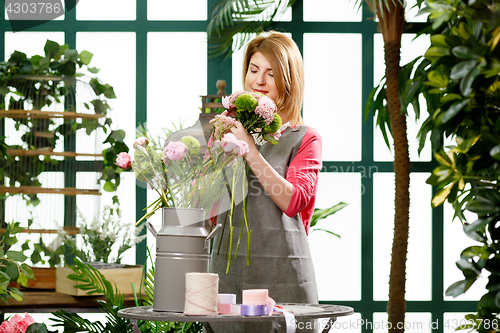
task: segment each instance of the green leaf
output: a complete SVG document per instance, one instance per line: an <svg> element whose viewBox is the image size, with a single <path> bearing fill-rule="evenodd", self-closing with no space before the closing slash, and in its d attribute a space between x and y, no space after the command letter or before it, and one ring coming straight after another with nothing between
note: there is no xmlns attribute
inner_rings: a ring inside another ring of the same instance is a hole
<svg viewBox="0 0 500 333"><path fill-rule="evenodd" d="M450 53L449 49L445 47L432 46L424 53L425 58L431 61L435 61L440 59L441 57L445 56L450 55Z"/></svg>
<svg viewBox="0 0 500 333"><path fill-rule="evenodd" d="M10 290L8 290L9 295L16 300L20 302L22 302L22 297L16 293Z"/></svg>
<svg viewBox="0 0 500 333"><path fill-rule="evenodd" d="M468 60L460 62L453 67L450 74L450 78L453 79L460 79L464 77L478 64L478 60L476 59L471 59L473 60Z"/></svg>
<svg viewBox="0 0 500 333"><path fill-rule="evenodd" d="M53 58L58 59L60 54L60 45L56 42L49 40L47 40L45 46L44 45L44 50L46 58L51 59Z"/></svg>
<svg viewBox="0 0 500 333"><path fill-rule="evenodd" d="M89 65L93 56L93 54L92 53L85 50L83 50L79 55L79 57L81 61L84 65ZM89 70L90 72L90 69Z"/></svg>
<svg viewBox="0 0 500 333"><path fill-rule="evenodd" d="M480 57L474 51L467 47L462 45L461 45L454 47L452 50L452 54L461 59L477 59Z"/></svg>
<svg viewBox="0 0 500 333"><path fill-rule="evenodd" d="M6 257L12 260L19 262L24 262L24 261L29 258L22 253L22 252L10 250L6 252Z"/></svg>
<svg viewBox="0 0 500 333"><path fill-rule="evenodd" d="M117 189L116 188L115 184L111 181L106 181L104 185L103 186L103 190L107 192L113 192Z"/></svg>
<svg viewBox="0 0 500 333"><path fill-rule="evenodd" d="M442 47L449 48L449 46L446 40L446 36L441 34L434 34L436 35L431 35L430 40L431 38L431 45Z"/></svg>
<svg viewBox="0 0 500 333"><path fill-rule="evenodd" d="M465 100L457 101L451 105L448 109L448 110L443 113L441 113L437 120L438 124L441 125L446 123L457 115L470 101L470 99L463 99Z"/></svg>
<svg viewBox="0 0 500 333"><path fill-rule="evenodd" d="M480 73L481 72L481 68L479 67L475 67L472 71L467 74L460 82L460 89L463 95L466 96L470 96L473 91L472 84L473 82Z"/></svg>
<svg viewBox="0 0 500 333"><path fill-rule="evenodd" d="M99 69L95 67L90 68L89 66L88 70L90 73L95 74L99 73L100 69Z"/></svg>
<svg viewBox="0 0 500 333"><path fill-rule="evenodd" d="M482 229L487 225L492 222L495 218L496 217L489 217L487 218L481 218L470 224L466 223L464 223L463 228L464 232L467 234L478 231L480 229Z"/></svg>
<svg viewBox="0 0 500 333"><path fill-rule="evenodd" d="M25 333L48 333L48 330L45 324L43 323L34 323L30 325L29 325Z"/></svg>
<svg viewBox="0 0 500 333"><path fill-rule="evenodd" d="M445 293L446 296L456 297L466 292L470 287L476 280L477 279L466 279L454 283L450 286L447 289Z"/></svg>
<svg viewBox="0 0 500 333"><path fill-rule="evenodd" d="M313 227L317 224L318 221L324 219L329 216L339 211L347 206L349 204L342 202L339 203L331 207L324 209L319 209L317 208L315 209L311 218L311 222L310 226Z"/></svg>
<svg viewBox="0 0 500 333"><path fill-rule="evenodd" d="M22 263L24 264L21 264L20 268L23 273L24 274L30 279L34 279L35 277L32 268L27 265L28 264Z"/></svg>
<svg viewBox="0 0 500 333"><path fill-rule="evenodd" d="M17 283L18 283L22 286L26 287L28 282L27 276L22 273L18 275Z"/></svg>

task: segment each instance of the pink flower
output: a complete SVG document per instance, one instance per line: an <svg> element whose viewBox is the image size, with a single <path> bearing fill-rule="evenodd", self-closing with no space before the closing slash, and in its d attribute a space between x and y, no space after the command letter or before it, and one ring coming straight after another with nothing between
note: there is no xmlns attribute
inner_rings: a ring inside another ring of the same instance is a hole
<svg viewBox="0 0 500 333"><path fill-rule="evenodd" d="M266 96L265 96L258 98L258 106L264 107L273 110L273 112L276 112L276 106L273 100Z"/></svg>
<svg viewBox="0 0 500 333"><path fill-rule="evenodd" d="M258 105L255 110L255 113L259 115L263 118L264 118L266 125L267 125L271 124L274 119L274 114L275 112L271 108L263 106Z"/></svg>
<svg viewBox="0 0 500 333"><path fill-rule="evenodd" d="M226 97L222 97L222 104L225 109L229 109L231 108L230 101L230 96L224 96Z"/></svg>
<svg viewBox="0 0 500 333"><path fill-rule="evenodd" d="M242 156L246 155L249 151L249 149L248 145L245 141L241 140L238 140L232 133L228 133L226 134L225 134L221 141L221 145L224 152L236 155Z"/></svg>
<svg viewBox="0 0 500 333"><path fill-rule="evenodd" d="M116 158L116 164L121 168L127 170L125 169L130 169L132 166L132 160L129 154L125 152L122 152L118 154Z"/></svg>
<svg viewBox="0 0 500 333"><path fill-rule="evenodd" d="M133 147L136 148L138 147L136 146L141 146L145 148L146 147L148 143L148 139L145 137L138 137L133 144Z"/></svg>
<svg viewBox="0 0 500 333"><path fill-rule="evenodd" d="M186 155L186 145L183 143L179 141L170 141L164 151L164 157L165 155L171 160L179 160L183 159Z"/></svg>
<svg viewBox="0 0 500 333"><path fill-rule="evenodd" d="M25 333L27 329L31 324L35 323L34 319L29 315L26 312L24 318L20 316L17 314L13 315L8 321L4 321L0 326L0 333Z"/></svg>

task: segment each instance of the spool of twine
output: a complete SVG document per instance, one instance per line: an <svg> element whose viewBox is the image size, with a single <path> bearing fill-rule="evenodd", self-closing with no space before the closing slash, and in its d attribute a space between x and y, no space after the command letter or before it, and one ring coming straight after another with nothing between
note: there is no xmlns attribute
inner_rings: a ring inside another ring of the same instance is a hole
<svg viewBox="0 0 500 333"><path fill-rule="evenodd" d="M218 274L206 273L186 273L185 287L186 289L184 315L214 315L218 314L217 306L218 290L218 286L219 278Z"/></svg>

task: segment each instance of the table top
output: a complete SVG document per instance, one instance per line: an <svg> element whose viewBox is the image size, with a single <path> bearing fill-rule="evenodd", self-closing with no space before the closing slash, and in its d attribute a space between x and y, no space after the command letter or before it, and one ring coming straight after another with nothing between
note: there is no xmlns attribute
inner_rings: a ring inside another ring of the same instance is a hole
<svg viewBox="0 0 500 333"><path fill-rule="evenodd" d="M125 318L137 320L164 321L193 322L217 322L254 321L265 321L284 320L284 315L279 312L275 312L270 316L246 316L234 314L214 315L185 315L179 312L153 311L152 306L143 306L141 307L127 308L118 311L118 316ZM354 313L354 309L350 307L338 305L316 304L290 303L282 303L277 305L281 306L284 310L292 312L296 319L305 319L328 318L347 316Z"/></svg>

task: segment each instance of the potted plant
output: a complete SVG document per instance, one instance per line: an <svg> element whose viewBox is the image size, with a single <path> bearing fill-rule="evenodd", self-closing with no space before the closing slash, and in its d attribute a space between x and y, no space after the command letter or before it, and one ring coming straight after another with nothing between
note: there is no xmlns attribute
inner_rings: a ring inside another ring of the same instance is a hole
<svg viewBox="0 0 500 333"><path fill-rule="evenodd" d="M117 202L113 206L105 206L101 215L94 218L89 224L80 212L79 233L75 236L69 235L61 228L59 232L60 242L70 250L74 257L98 270L110 281L116 284L119 290L126 294L134 293L129 282L133 281L137 288L141 283L143 265L126 265L121 263L124 253L138 243L145 239L146 235L139 236L142 228L136 228L134 233L130 236L130 228L134 225L121 223L121 213ZM68 275L74 273L71 267L56 267L56 291L76 296L85 295L84 291L76 288L78 282L67 279Z"/></svg>

